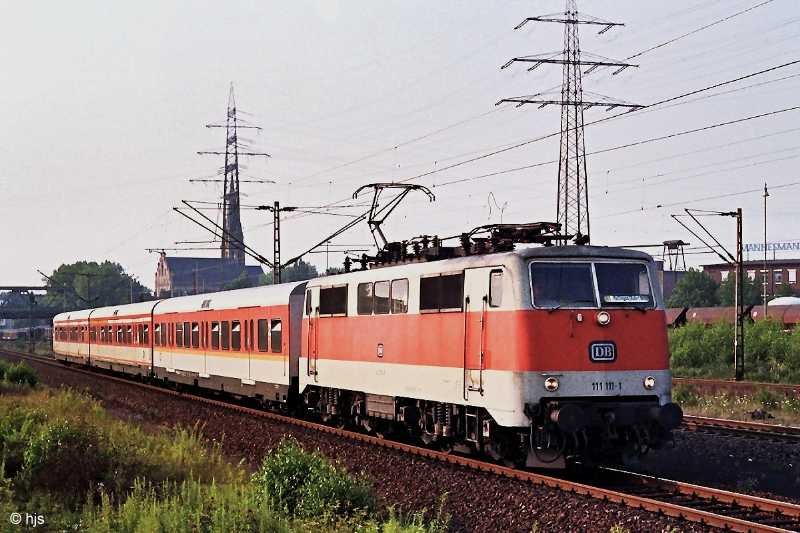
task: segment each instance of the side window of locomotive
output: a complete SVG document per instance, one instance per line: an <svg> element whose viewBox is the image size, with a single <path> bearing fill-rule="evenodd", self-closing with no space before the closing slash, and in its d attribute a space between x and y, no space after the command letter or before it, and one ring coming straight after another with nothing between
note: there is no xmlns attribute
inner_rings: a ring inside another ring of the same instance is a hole
<svg viewBox="0 0 800 533"><path fill-rule="evenodd" d="M388 314L390 311L390 290L391 286L389 281L374 282L374 314Z"/></svg>
<svg viewBox="0 0 800 533"><path fill-rule="evenodd" d="M219 349L220 345L220 322L211 322L211 345L212 349Z"/></svg>
<svg viewBox="0 0 800 533"><path fill-rule="evenodd" d="M462 272L455 274L445 274L420 278L420 310L429 312L434 311L463 311L463 296L464 274Z"/></svg>
<svg viewBox="0 0 800 533"><path fill-rule="evenodd" d="M271 321L271 325L270 332L271 336L270 341L273 353L282 353L282 324L280 319L274 319Z"/></svg>
<svg viewBox="0 0 800 533"><path fill-rule="evenodd" d="M409 287L409 283L407 279L392 280L391 293L391 313L407 313L408 309Z"/></svg>
<svg viewBox="0 0 800 533"><path fill-rule="evenodd" d="M307 316L311 316L312 310L312 294L310 290L306 290L305 305L305 313Z"/></svg>
<svg viewBox="0 0 800 533"><path fill-rule="evenodd" d="M319 298L320 298L319 311L321 315L347 315L347 285L325 288L320 289Z"/></svg>
<svg viewBox="0 0 800 533"><path fill-rule="evenodd" d="M176 325L175 332L175 342L176 346L182 346L183 344L183 327L182 323L178 322Z"/></svg>
<svg viewBox="0 0 800 533"><path fill-rule="evenodd" d="M230 330L230 323L227 321L223 321L221 324L221 346L223 350L229 350Z"/></svg>
<svg viewBox="0 0 800 533"><path fill-rule="evenodd" d="M534 306L541 308L568 307L593 307L597 305L595 298L591 263L560 263L532 262L530 266L533 302Z"/></svg>
<svg viewBox="0 0 800 533"><path fill-rule="evenodd" d="M199 325L196 321L191 324L191 346L194 348L198 348L200 339L200 332Z"/></svg>
<svg viewBox="0 0 800 533"><path fill-rule="evenodd" d="M463 307L463 294L464 276L462 272L458 274L441 276L441 296L440 311L461 311Z"/></svg>
<svg viewBox="0 0 800 533"><path fill-rule="evenodd" d="M373 284L368 282L366 283L361 283L357 285L357 313L360 315L370 315L373 311Z"/></svg>
<svg viewBox="0 0 800 533"><path fill-rule="evenodd" d="M490 307L499 307L502 305L503 293L503 274L502 270L494 270L490 272L489 299L489 303Z"/></svg>
<svg viewBox="0 0 800 533"><path fill-rule="evenodd" d="M268 349L267 330L267 325L268 321L265 319L260 319L257 321L258 337L258 350L265 353Z"/></svg>
<svg viewBox="0 0 800 533"><path fill-rule="evenodd" d="M639 263L595 263L595 268L601 305L606 307L621 306L652 307L654 303L646 265Z"/></svg>
<svg viewBox="0 0 800 533"><path fill-rule="evenodd" d="M424 277L420 278L420 311L438 311L440 306L441 277L437 275L436 276Z"/></svg>
<svg viewBox="0 0 800 533"><path fill-rule="evenodd" d="M241 346L241 325L239 321L233 321L231 331L231 350L240 350Z"/></svg>

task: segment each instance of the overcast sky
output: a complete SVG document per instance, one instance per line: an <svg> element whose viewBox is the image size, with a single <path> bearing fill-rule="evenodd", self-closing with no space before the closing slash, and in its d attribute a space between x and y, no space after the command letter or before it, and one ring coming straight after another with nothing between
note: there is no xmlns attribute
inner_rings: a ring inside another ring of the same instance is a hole
<svg viewBox="0 0 800 533"><path fill-rule="evenodd" d="M35 283L63 262L113 259L152 288L157 256L144 249L170 247L178 240L207 240L208 234L171 210L183 199L214 201L221 194L219 185L189 184L188 178L212 177L223 162L220 157L195 155L198 150L224 149L224 131L204 128L205 123L223 120L231 81L244 118L265 128L260 134L246 134L253 146L273 155L248 161L243 175L276 180L277 184L242 183L242 204L255 205L280 200L283 205L317 206L345 200L363 183L406 179L559 130L559 108L494 106L498 99L559 87L561 67L546 65L530 73L522 66L499 70L510 57L560 50L563 39L560 24L532 24L513 30L524 17L563 11L563 1L417 1L142 2L5 2L0 20L2 85L0 89L0 210L3 222L2 283ZM762 193L744 191L799 182L800 110L787 112L665 140L588 156L592 243L614 245L647 244L677 238L697 242L668 217L686 207L727 210L743 207L746 243L763 239ZM774 0L756 9L634 58L639 67L615 76L600 70L584 77L584 89L643 105L800 58L800 1ZM452 235L489 222L555 220L556 165L548 164L486 177L481 176L558 158L558 138L554 137L411 181L433 188L435 204L412 194L384 227L391 240L426 234ZM800 64L688 98L586 128L586 149L590 152L799 105ZM669 2L579 1L581 12L627 25L601 35L582 26L581 49L620 60L754 5L763 0L689 0ZM294 216L282 224L284 259L303 250L348 220L341 216ZM799 185L773 190L769 200L770 240L800 239ZM243 211L245 241L265 255L271 255L271 215L263 211ZM709 219L710 227L732 246L735 226L732 219ZM339 243L358 245L371 242L365 224L338 238ZM609 115L601 108L585 112L588 121ZM309 258L324 269L327 256L318 253ZM713 262L713 256L692 255L692 263ZM183 255L216 256L217 251L197 251ZM360 213L360 208L336 210L338 215ZM340 264L342 255L330 255L331 265Z"/></svg>

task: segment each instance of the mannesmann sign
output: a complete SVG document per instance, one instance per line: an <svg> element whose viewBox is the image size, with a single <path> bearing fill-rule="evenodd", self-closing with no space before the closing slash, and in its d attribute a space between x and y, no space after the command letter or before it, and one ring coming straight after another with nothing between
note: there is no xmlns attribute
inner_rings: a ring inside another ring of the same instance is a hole
<svg viewBox="0 0 800 533"><path fill-rule="evenodd" d="M766 243L767 251L800 251L800 241L785 241L781 242L770 242ZM765 243L746 243L744 246L744 252L763 252L765 248Z"/></svg>

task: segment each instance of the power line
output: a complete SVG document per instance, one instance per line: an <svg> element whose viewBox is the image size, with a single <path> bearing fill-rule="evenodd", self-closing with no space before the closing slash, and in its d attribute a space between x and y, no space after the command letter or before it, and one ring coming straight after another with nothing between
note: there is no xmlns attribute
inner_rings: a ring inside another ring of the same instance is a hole
<svg viewBox="0 0 800 533"><path fill-rule="evenodd" d="M426 177L447 170L468 164L554 137L562 133L558 131L502 147L480 155L449 165L409 177L398 181L404 183ZM655 102L645 106L645 110L658 106L710 90L731 84L764 74L799 64L800 60L794 60L763 69L687 92ZM585 123L586 127L622 117L634 116L642 111L632 111L620 113ZM543 162L499 172L506 173L551 163ZM348 197L328 203L326 206L333 206L352 198ZM294 217L287 218L299 218L308 215L300 214ZM491 173L496 176L499 173Z"/></svg>
<svg viewBox="0 0 800 533"><path fill-rule="evenodd" d="M689 130L685 130L662 136L655 137L616 146L585 153L591 155L605 153L650 143L657 142L691 134L740 123L800 109L800 105L792 107L756 115L753 115L729 121L717 123ZM531 164L472 177L453 180L437 184L433 187L439 187L476 180L503 174L542 166L557 163L558 159Z"/></svg>
<svg viewBox="0 0 800 533"><path fill-rule="evenodd" d="M690 36L717 25L763 6L772 2L774 0L766 0L760 3L710 23L658 44L646 49L624 59L629 60L640 56L678 41L686 37Z"/></svg>

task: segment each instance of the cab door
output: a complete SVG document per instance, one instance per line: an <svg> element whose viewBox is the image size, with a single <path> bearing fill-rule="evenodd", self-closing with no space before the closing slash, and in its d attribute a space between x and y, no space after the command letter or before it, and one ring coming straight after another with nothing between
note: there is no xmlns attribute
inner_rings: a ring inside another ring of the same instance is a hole
<svg viewBox="0 0 800 533"><path fill-rule="evenodd" d="M486 367L486 319L489 308L490 288L492 272L498 272L498 267L465 268L463 308L464 312L464 400L485 395L484 381L484 371Z"/></svg>

